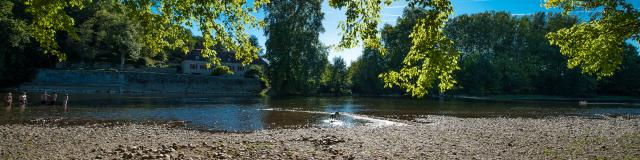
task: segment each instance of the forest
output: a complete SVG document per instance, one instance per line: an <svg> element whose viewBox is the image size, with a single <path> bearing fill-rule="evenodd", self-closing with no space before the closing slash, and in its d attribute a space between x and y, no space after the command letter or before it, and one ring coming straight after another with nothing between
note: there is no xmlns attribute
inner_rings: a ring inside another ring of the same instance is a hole
<svg viewBox="0 0 640 160"><path fill-rule="evenodd" d="M180 62L188 50L204 48L203 57L211 57L211 63L215 65L220 63L215 54L223 50L231 50L237 53L236 57L244 63L260 57L266 59L270 64L258 74L268 81L271 93L275 95L361 95L365 96L396 95L419 97L426 95L551 95L575 97L587 97L601 95L640 96L640 57L637 48L624 42L621 47L622 55L610 59L594 56L595 60L576 61L582 54L572 55L563 48L563 40L549 35L563 36L565 29L583 24L578 17L562 13L542 12L530 15L517 16L507 12L493 11L449 17L450 4L438 1L424 4L416 3L407 6L395 25L386 24L381 28L371 28L368 19L360 19L368 23L355 24L351 20L367 13L355 13L341 26L355 30L346 29L342 40L338 47L348 48L360 42L366 44L361 56L350 64L339 57L329 60L328 55L334 48L319 41L319 34L325 31L321 22L325 17L321 10L321 0L307 1L288 0L256 1L265 14L264 20L257 21L246 11L229 10L213 15L206 11L185 9L180 7L163 8L139 1L124 3L108 1L76 1L65 3L61 15L48 15L31 9L34 5L51 6L59 3L24 3L20 0L0 0L0 46L0 80L3 86L15 85L29 80L38 68L52 68L57 62L85 63L106 62L116 64L131 64L150 67L167 67L172 63ZM246 26L263 27L267 40L263 47L257 42L257 38L240 31ZM189 29L193 23L199 23L204 36L215 32L216 36L195 37ZM72 21L59 26L42 27L41 24L57 24L46 20ZM342 1L329 1L336 8L351 7ZM420 29L415 26L440 24L441 27ZM602 64L597 58L611 60L611 64ZM199 21L193 22L185 17L200 17ZM418 32L428 33L427 37L417 36ZM598 63L597 68L589 67L590 63ZM631 8L629 12L634 13L637 18L637 10ZM224 14L237 16L220 18ZM231 7L243 8L242 3ZM548 2L560 6L565 4ZM210 9L215 10L215 3ZM59 30L52 33L48 30Z"/></svg>
<svg viewBox="0 0 640 160"><path fill-rule="evenodd" d="M620 69L611 77L600 79L594 76L583 74L578 67L571 69L567 67L567 58L561 54L559 48L551 45L545 35L563 28L574 25L580 20L576 17L555 13L540 13L524 16L514 16L506 12L486 12L475 14L458 16L449 20L444 30L446 36L453 40L457 49L461 52L459 60L460 69L454 74L458 82L455 88L445 94L482 95L521 94L554 95L580 97L586 97L598 95L619 95L638 96L640 92L640 84L635 82L640 81L640 58L637 48L629 44L625 45L623 61ZM384 82L376 76L388 70L400 68L403 59L409 51L410 39L410 29L415 23L416 17L423 16L425 10L415 9L406 9L395 26L385 25L381 32L383 44L387 49L388 54L383 56L373 49L365 50L360 58L352 64L349 70L353 92L364 95L396 94L402 91L382 87Z"/></svg>

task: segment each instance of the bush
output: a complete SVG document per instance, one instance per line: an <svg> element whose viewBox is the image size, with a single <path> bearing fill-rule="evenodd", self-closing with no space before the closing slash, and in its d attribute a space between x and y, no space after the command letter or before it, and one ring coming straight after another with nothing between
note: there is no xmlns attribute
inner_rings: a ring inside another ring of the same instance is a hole
<svg viewBox="0 0 640 160"><path fill-rule="evenodd" d="M229 67L225 66L216 66L212 72L211 73L212 76L214 76L229 75L234 74Z"/></svg>
<svg viewBox="0 0 640 160"><path fill-rule="evenodd" d="M263 68L260 66L255 65L251 65L247 70L244 75L245 77L250 78L262 78L264 74L263 73Z"/></svg>

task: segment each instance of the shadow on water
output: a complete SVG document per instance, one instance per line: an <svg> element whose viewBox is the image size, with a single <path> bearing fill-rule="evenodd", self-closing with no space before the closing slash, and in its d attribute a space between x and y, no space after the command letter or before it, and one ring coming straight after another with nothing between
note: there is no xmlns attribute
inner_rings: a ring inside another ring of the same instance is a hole
<svg viewBox="0 0 640 160"><path fill-rule="evenodd" d="M44 119L64 119L75 120L79 122L92 121L98 122L111 121L138 122L176 122L188 128L215 131L246 132L266 129L285 128L331 127L378 126L390 124L382 120L364 118L358 115L411 120L415 118L427 115L444 115L460 117L530 117L534 118L553 116L592 116L601 114L610 115L640 115L640 106L626 105L593 105L581 106L576 103L554 102L489 102L448 100L444 101L432 100L416 100L400 98L362 97L306 97L284 98L248 97L239 96L229 97L194 95L109 95L89 94L87 95L70 95L71 99L69 107L29 105L25 107L14 106L5 108L0 115L0 123L32 122ZM38 100L38 95L29 95L29 100ZM344 113L339 116L334 117L330 115L336 112Z"/></svg>

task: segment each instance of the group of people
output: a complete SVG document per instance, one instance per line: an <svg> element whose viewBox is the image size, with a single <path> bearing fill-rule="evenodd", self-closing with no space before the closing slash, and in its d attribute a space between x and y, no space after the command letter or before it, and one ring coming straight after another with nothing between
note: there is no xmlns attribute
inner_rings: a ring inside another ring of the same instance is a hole
<svg viewBox="0 0 640 160"><path fill-rule="evenodd" d="M54 93L50 95L45 91L41 96L41 102L39 102L43 105L61 105L66 106L68 102L69 98L68 94L65 94L65 96L62 102L57 102L58 97L57 93L54 92ZM11 92L9 92L3 99L4 102L6 106L11 106L13 102L13 96ZM28 103L27 98L27 94L28 93L24 92L18 98L18 104L21 105L25 105Z"/></svg>
<svg viewBox="0 0 640 160"><path fill-rule="evenodd" d="M6 106L11 106L13 102L13 96L11 92L9 92L4 98L3 100ZM22 92L24 93L18 97L18 104L21 105L25 105L27 102L27 97L26 92Z"/></svg>

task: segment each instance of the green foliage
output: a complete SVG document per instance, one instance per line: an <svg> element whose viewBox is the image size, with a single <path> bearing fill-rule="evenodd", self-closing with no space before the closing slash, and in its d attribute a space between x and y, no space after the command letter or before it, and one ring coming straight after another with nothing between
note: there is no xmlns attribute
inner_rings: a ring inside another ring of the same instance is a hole
<svg viewBox="0 0 640 160"><path fill-rule="evenodd" d="M33 33L28 28L28 21L29 19L23 11L18 8L25 8L21 1L4 0L0 2L0 77L0 87L16 85L31 79L35 73L37 68L52 66L52 60L48 56L44 55L39 46L31 37Z"/></svg>
<svg viewBox="0 0 640 160"><path fill-rule="evenodd" d="M337 48L352 48L361 43L360 39L363 41L365 46L369 48L382 49L379 36L378 35L377 27L380 17L380 13L382 0L329 0L329 5L335 8L339 8L340 9L345 8L347 17L346 21L341 21L338 26L342 30L341 34L342 38ZM393 0L384 0L384 4L390 5Z"/></svg>
<svg viewBox="0 0 640 160"><path fill-rule="evenodd" d="M257 65L250 65L246 71L245 72L244 77L251 78L260 78L264 77L264 72L262 67Z"/></svg>
<svg viewBox="0 0 640 160"><path fill-rule="evenodd" d="M583 73L594 75L600 78L612 76L622 62L624 44L626 39L633 39L640 43L640 11L624 0L550 0L546 2L545 6L549 8L558 7L563 9L566 14L576 10L598 11L593 15L591 21L585 22L550 33L547 36L551 44L559 46L562 54L568 57L568 68L580 67Z"/></svg>
<svg viewBox="0 0 640 160"><path fill-rule="evenodd" d="M342 95L346 95L351 93L350 84L348 73L345 62L342 58L336 56L333 60L333 64L329 64L325 70L322 75L322 87L321 92L329 93L336 96Z"/></svg>
<svg viewBox="0 0 640 160"><path fill-rule="evenodd" d="M122 6L106 4L97 4L97 6L91 6L95 11L92 16L81 24L79 32L80 42L85 50L80 52L83 54L91 54L100 57L110 59L115 62L119 62L121 66L119 70L124 70L124 64L127 57L133 60L137 60L141 58L142 42L140 31L141 29L139 25L133 20L125 16L128 13L117 12L122 10Z"/></svg>
<svg viewBox="0 0 640 160"><path fill-rule="evenodd" d="M68 33L73 33L74 19L67 15L65 11L66 8L82 8L87 1L83 0L71 0L63 1L53 0L55 1L47 0L27 0L23 2L27 5L26 12L31 14L33 17L27 29L32 33L31 35L40 45L44 49L46 53L56 56L61 61L66 59L66 55L63 53L58 51L59 47L55 39L56 32L60 31L64 31Z"/></svg>
<svg viewBox="0 0 640 160"><path fill-rule="evenodd" d="M203 57L210 59L214 65L220 65L220 59L216 57L216 52L210 49L215 44L220 44L225 46L230 50L236 51L236 58L247 64L257 58L258 49L250 44L249 36L246 32L247 27L257 27L262 24L252 14L265 4L269 3L269 0L255 0L253 4L249 4L245 1L215 1L173 0L128 0L124 1L108 1L122 6L122 10L130 18L136 19L137 24L141 27L141 43L148 48L150 53L158 53L167 48L174 49L181 49L185 54L188 50L187 42L192 36L183 34L183 24L189 27L198 26L202 32L204 43ZM56 56L60 60L66 59L66 54L60 52L55 36L57 32L62 31L69 33L72 37L76 37L74 31L75 19L69 16L65 11L69 9L81 9L92 1L80 0L55 1L47 0L25 0L26 11L34 17L28 27L34 38L46 52Z"/></svg>
<svg viewBox="0 0 640 160"><path fill-rule="evenodd" d="M379 77L384 79L386 87L391 87L398 86L404 89L411 95L415 97L422 97L427 94L430 89L437 84L440 91L451 89L456 82L453 77L454 71L458 70L457 62L459 53L453 47L453 43L443 34L442 29L453 9L449 0L439 0L421 1L413 0L408 2L408 7L413 8L429 8L422 19L417 19L416 25L412 27L411 38L412 45L409 52L402 62L402 68L381 74ZM381 1L347 0L330 0L330 6L337 8L346 8L347 21L341 22L340 27L344 31L342 41L339 47L346 48L355 46L362 39L366 47L380 50L385 53L385 49L381 47L379 38L376 29L379 18L380 6ZM385 4L389 5L393 1L389 0L385 0Z"/></svg>
<svg viewBox="0 0 640 160"><path fill-rule="evenodd" d="M230 67L225 66L216 66L211 73L212 76L216 76L231 75L235 73L229 68Z"/></svg>
<svg viewBox="0 0 640 160"><path fill-rule="evenodd" d="M384 88L384 82L377 76L390 70L400 70L403 66L403 61L410 51L412 44L412 40L410 36L412 32L413 27L417 24L417 20L425 18L427 10L423 9L410 7L405 9L403 15L397 19L397 25L393 26L386 24L381 31L383 46L386 50L384 57L379 49L365 48L362 55L357 61L352 63L350 69L350 73L352 84L352 89L354 93L365 95L394 94L401 93L395 88Z"/></svg>
<svg viewBox="0 0 640 160"><path fill-rule="evenodd" d="M268 72L272 87L270 90L277 94L287 95L292 94L311 94L316 93L320 85L320 75L327 63L328 48L321 44L319 40L319 33L324 31L322 24L322 19L324 19L324 15L321 11L321 0L277 0L267 5L266 10L265 23L266 21L265 35L267 36L265 56L269 62Z"/></svg>
<svg viewBox="0 0 640 160"><path fill-rule="evenodd" d="M258 39L255 35L251 35L250 39L249 40L252 46L256 47L258 49L257 53L258 55L262 55L264 51L263 47L260 44Z"/></svg>
<svg viewBox="0 0 640 160"><path fill-rule="evenodd" d="M561 54L559 49L551 46L545 37L547 33L556 31L562 28L574 25L578 21L576 17L559 14L551 14L539 13L528 16L513 16L509 13L503 12L487 12L469 15L462 15L450 20L444 32L455 42L455 46L461 51L460 64L461 70L456 73L459 84L455 92L462 94L484 95L499 94L545 94L571 96L589 96L595 94L595 88L597 81L592 77L580 74L580 69L567 69L567 59Z"/></svg>
<svg viewBox="0 0 640 160"><path fill-rule="evenodd" d="M458 51L453 47L453 42L446 37L443 32L444 23L448 20L449 15L453 12L453 8L448 0L441 1L436 0L418 4L431 7L426 13L425 18L418 20L411 33L412 45L411 49L403 61L403 67L398 71L392 71L379 75L384 79L386 87L398 86L404 89L414 97L424 97L432 87L437 84L440 92L448 90L452 88L456 82L453 76L455 71L459 69L457 64L459 55Z"/></svg>
<svg viewBox="0 0 640 160"><path fill-rule="evenodd" d="M577 9L594 10L601 12L594 14L591 21L559 30L546 36L551 44L559 46L561 53L569 58L567 65L570 69L579 65L580 72L595 75L599 78L612 75L622 62L622 49L626 39L640 40L639 35L640 28L639 11L623 0L550 0L545 3L547 8L558 7L564 9L567 13ZM409 53L405 56L400 69L383 74L379 77L384 78L386 87L399 86L415 97L424 96L433 85L438 84L440 91L444 91L452 88L456 82L453 78L453 72L457 70L458 55L452 44L442 33L441 29L448 17L453 11L449 0L413 1L409 1L408 7L429 8L424 19L417 19L411 34L412 45ZM379 42L378 34L375 30L378 23L381 0L375 1L351 0L330 0L330 6L337 8L346 8L347 20L339 24L343 31L340 48L348 48L359 44L359 40L363 40L366 47L380 50L384 53L394 53L385 51L389 45L382 47ZM506 79L508 90L532 90L526 86L528 82L526 72L536 68L530 65L517 65L513 67L499 67L508 65L510 56L499 59L495 67L511 70L503 74L502 79ZM518 48L511 48L513 53L519 53ZM385 4L389 5L393 1L385 0ZM527 23L525 20L514 23ZM485 57L479 56L479 60ZM501 45L492 45L498 47Z"/></svg>
<svg viewBox="0 0 640 160"><path fill-rule="evenodd" d="M602 79L598 84L598 94L615 95L640 96L640 77L640 56L636 48L630 45L626 45L624 49L624 55L622 63L619 70L612 76Z"/></svg>
<svg viewBox="0 0 640 160"><path fill-rule="evenodd" d="M351 89L353 93L356 93L362 95L377 95L388 94L392 93L392 90L384 88L384 82L377 76L382 73L387 69L385 64L387 63L378 51L373 49L365 48L362 55L356 61L352 62L350 66L348 71L349 73L348 77L349 77L352 85Z"/></svg>

